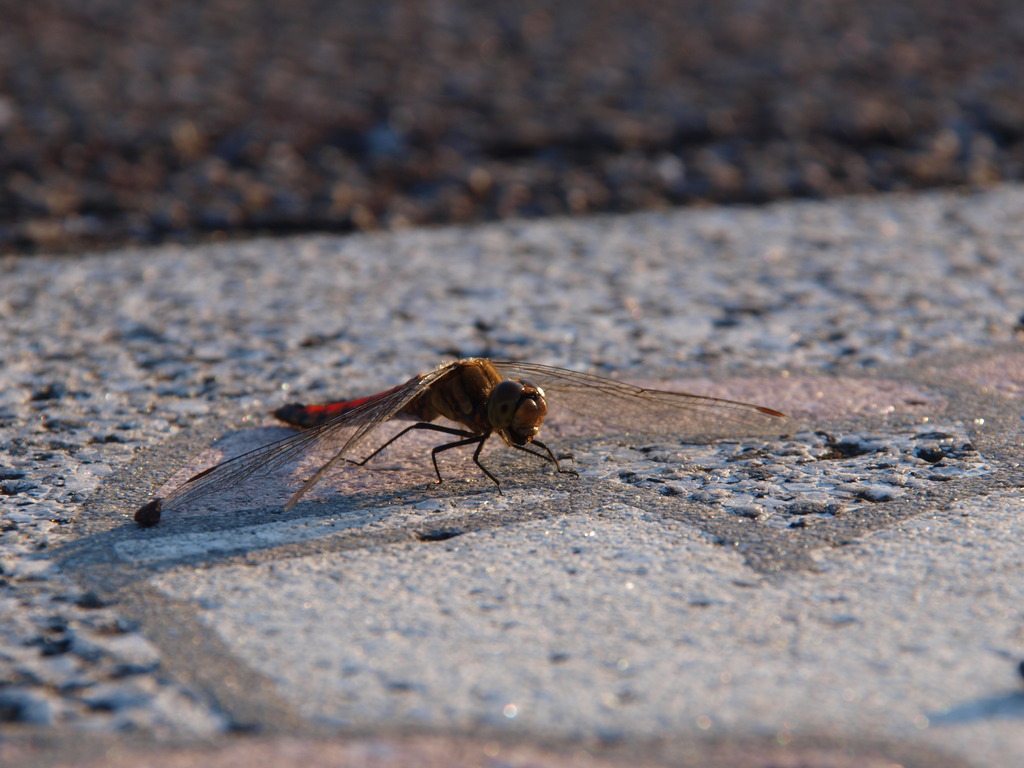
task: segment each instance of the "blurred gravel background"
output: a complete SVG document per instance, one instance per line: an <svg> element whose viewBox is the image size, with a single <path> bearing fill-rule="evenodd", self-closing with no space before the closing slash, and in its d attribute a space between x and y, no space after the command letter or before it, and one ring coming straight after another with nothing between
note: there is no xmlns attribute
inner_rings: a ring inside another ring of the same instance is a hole
<svg viewBox="0 0 1024 768"><path fill-rule="evenodd" d="M67 251L118 244L313 230L340 231L596 211L621 211L706 202L746 202L957 184L981 184L1024 177L1024 4L1017 0L613 0L576 1L314 0L0 0L0 252Z"/></svg>

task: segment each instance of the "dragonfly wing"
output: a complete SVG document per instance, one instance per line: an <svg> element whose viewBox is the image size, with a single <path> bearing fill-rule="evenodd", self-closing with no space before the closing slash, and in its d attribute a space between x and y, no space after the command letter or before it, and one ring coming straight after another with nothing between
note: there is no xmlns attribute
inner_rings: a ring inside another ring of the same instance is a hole
<svg viewBox="0 0 1024 768"><path fill-rule="evenodd" d="M506 377L527 379L544 389L552 418L557 421L561 413L570 412L584 422L588 433L595 436L605 434L667 435L698 439L786 434L794 430L795 424L789 417L772 409L747 403L687 393L648 389L623 382L561 368L528 363L494 361L495 367Z"/></svg>
<svg viewBox="0 0 1024 768"><path fill-rule="evenodd" d="M162 499L162 509L187 505L218 492L239 486L251 478L272 472L308 455L323 455L328 459L299 489L287 503L288 509L336 464L379 427L397 414L418 395L451 370L451 366L443 366L419 378L414 379L327 422L225 461L194 476Z"/></svg>

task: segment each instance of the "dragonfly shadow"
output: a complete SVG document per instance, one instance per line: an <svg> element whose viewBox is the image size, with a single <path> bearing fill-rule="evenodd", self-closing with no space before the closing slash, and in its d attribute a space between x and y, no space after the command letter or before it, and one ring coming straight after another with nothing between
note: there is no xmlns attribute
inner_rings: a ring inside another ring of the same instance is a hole
<svg viewBox="0 0 1024 768"><path fill-rule="evenodd" d="M930 724L934 726L948 726L965 725L985 720L1017 720L1024 721L1024 692L1013 692L1002 695L984 697L958 704L947 710L927 714Z"/></svg>
<svg viewBox="0 0 1024 768"><path fill-rule="evenodd" d="M239 558L246 559L262 551L275 550L286 556L337 548L363 548L407 540L421 530L432 530L450 518L453 490L458 501L483 505L493 492L467 487L445 487L430 483L412 487L395 481L380 483L374 490L340 495L330 499L303 501L285 512L280 504L241 505L223 513L214 507L197 514L170 515L157 526L142 529L130 518L111 528L91 521L82 537L48 553L73 569L107 573L114 562L149 573L183 565L205 566ZM92 504L109 514L110 507L98 499Z"/></svg>

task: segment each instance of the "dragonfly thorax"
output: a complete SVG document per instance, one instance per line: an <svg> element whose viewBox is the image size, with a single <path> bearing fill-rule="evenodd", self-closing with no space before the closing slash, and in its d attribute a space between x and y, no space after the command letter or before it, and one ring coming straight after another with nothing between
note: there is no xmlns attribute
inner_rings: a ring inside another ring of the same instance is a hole
<svg viewBox="0 0 1024 768"><path fill-rule="evenodd" d="M543 390L539 387L526 380L504 380L495 386L488 397L487 408L488 419L492 427L513 445L525 445L536 437L547 412L547 406Z"/></svg>

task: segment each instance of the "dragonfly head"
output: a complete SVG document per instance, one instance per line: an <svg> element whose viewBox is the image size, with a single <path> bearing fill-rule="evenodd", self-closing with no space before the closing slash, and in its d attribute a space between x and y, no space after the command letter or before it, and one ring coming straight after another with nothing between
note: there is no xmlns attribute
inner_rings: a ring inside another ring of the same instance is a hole
<svg viewBox="0 0 1024 768"><path fill-rule="evenodd" d="M543 389L525 380L505 380L494 387L489 396L487 406L488 419L492 427L513 445L525 445L535 438L547 413L547 407Z"/></svg>

